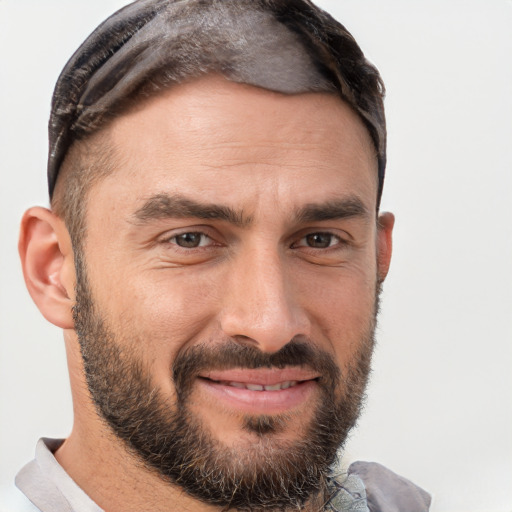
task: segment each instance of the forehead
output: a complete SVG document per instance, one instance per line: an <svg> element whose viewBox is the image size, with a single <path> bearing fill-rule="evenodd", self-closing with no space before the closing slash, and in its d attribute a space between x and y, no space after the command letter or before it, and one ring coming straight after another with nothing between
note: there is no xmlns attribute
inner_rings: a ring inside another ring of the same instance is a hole
<svg viewBox="0 0 512 512"><path fill-rule="evenodd" d="M260 194L272 192L276 200L296 203L321 201L326 193L341 195L345 188L352 188L349 192L368 197L368 201L375 201L377 185L377 161L374 147L369 134L357 114L336 95L325 93L286 95L247 85L230 82L218 76L208 76L175 87L136 105L104 130L104 137L114 149L114 172L95 186L98 190L91 196L108 201L108 197L122 197L125 203L142 201L149 196L163 192L200 194L208 201L221 197L237 202L252 201Z"/></svg>

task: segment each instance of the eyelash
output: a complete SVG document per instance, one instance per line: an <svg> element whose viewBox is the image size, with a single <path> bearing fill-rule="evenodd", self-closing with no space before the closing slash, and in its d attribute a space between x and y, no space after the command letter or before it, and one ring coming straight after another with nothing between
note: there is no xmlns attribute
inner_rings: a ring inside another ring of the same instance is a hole
<svg viewBox="0 0 512 512"><path fill-rule="evenodd" d="M317 250L327 250L332 248L338 245L345 245L348 243L339 236L335 234L328 231L320 231L316 232L311 232L306 234L299 239L299 241L293 244L292 247L304 247L308 249ZM311 242L314 240L307 240L315 237L319 238L322 237L329 237L329 244L325 247L315 247L310 245L304 244L299 244L303 241ZM333 244L332 242L336 242Z"/></svg>
<svg viewBox="0 0 512 512"><path fill-rule="evenodd" d="M337 246L344 246L349 245L348 241L333 233L328 231L315 231L306 233L295 242L290 245L290 248L297 248L302 247L309 250L331 250ZM214 240L210 235L202 231L185 231L164 239L163 242L174 245L181 250L189 251L194 250L204 250L217 245L221 245ZM192 236L197 236L201 237L199 245L187 247L186 245L181 245L178 243L178 239L187 235ZM316 247L301 242L309 240L309 243L313 242L312 237L329 237L329 244L325 247ZM214 243L203 243L206 239Z"/></svg>
<svg viewBox="0 0 512 512"><path fill-rule="evenodd" d="M219 245L217 244L201 244L206 239L215 242L212 237L205 233L201 231L187 231L180 233L176 234L171 237L165 239L164 242L169 243L175 245L181 249L187 250L200 249L214 245ZM194 236L198 236L202 238L201 239L198 246L187 247L186 245L180 245L177 240L181 237L187 236L185 235Z"/></svg>

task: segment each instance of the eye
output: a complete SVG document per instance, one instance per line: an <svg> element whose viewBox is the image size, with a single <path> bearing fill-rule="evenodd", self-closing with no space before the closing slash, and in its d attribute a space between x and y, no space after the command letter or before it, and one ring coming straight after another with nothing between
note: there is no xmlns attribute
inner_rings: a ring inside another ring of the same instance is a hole
<svg viewBox="0 0 512 512"><path fill-rule="evenodd" d="M194 248L203 247L208 245L213 241L206 234L199 232L187 232L175 236L169 239L169 242L177 245L184 248Z"/></svg>
<svg viewBox="0 0 512 512"><path fill-rule="evenodd" d="M335 235L331 233L325 232L318 232L309 234L299 240L297 246L307 247L319 249L325 249L331 247L340 243L340 238Z"/></svg>

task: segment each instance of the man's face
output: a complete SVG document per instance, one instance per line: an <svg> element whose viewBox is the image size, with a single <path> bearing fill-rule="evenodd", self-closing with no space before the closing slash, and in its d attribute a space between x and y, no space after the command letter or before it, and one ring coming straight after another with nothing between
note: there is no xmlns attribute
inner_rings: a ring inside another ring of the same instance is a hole
<svg viewBox="0 0 512 512"><path fill-rule="evenodd" d="M90 389L100 413L144 462L200 498L220 504L242 504L258 495L262 506L265 492L254 485L265 480L271 488L288 475L278 492L282 497L295 479L299 486L280 503L300 502L319 487L337 449L356 420L367 376L373 340L378 284L378 230L376 220L376 161L370 137L358 117L336 97L325 94L285 96L211 77L184 84L144 103L112 123L104 133L116 154L115 171L91 188L87 206L87 234L83 248L82 277L78 276L76 319ZM232 489L245 487L258 490L237 494ZM222 491L222 479L231 480L231 488Z"/></svg>

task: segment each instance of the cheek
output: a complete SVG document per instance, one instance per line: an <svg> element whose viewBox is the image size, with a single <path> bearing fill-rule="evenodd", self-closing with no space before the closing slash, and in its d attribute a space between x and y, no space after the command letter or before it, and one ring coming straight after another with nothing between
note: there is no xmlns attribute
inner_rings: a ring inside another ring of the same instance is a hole
<svg viewBox="0 0 512 512"><path fill-rule="evenodd" d="M138 343L143 356L154 369L157 375L163 372L168 379L170 367L178 352L190 345L206 340L211 336L209 329L216 312L216 306L219 302L219 291L221 287L216 284L215 275L186 269L142 269L133 271L130 276L119 277L107 287L102 287L106 291L109 287L108 314L111 324L120 335L120 343Z"/></svg>
<svg viewBox="0 0 512 512"><path fill-rule="evenodd" d="M308 284L308 290L307 294L310 319L313 326L312 338L316 342L327 344L327 349L333 353L340 370L346 368L360 350L362 344L367 342L373 331L375 319L376 293L377 286L375 265L366 266L362 264L347 271L340 269L331 269L334 271L317 277Z"/></svg>

